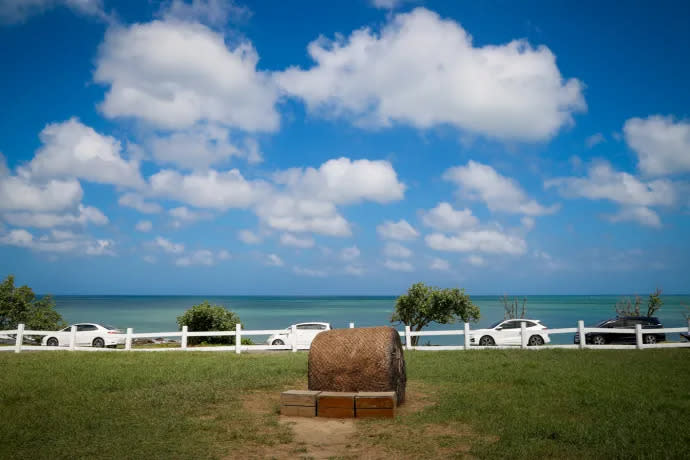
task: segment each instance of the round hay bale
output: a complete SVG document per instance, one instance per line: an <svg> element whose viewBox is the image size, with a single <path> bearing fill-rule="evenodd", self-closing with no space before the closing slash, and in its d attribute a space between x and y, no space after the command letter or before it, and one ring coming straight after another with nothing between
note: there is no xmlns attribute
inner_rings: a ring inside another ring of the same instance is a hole
<svg viewBox="0 0 690 460"><path fill-rule="evenodd" d="M308 390L353 392L366 391L396 391L398 404L405 402L406 372L403 350L399 334L393 327L372 327L366 328L336 329L320 333L312 340L308 361Z"/></svg>

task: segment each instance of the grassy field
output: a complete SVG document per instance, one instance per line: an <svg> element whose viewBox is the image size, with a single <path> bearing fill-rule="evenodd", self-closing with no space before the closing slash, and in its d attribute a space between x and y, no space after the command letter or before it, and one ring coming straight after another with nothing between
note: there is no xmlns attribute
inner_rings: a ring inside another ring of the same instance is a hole
<svg viewBox="0 0 690 460"><path fill-rule="evenodd" d="M690 413L690 384L688 380L688 349L639 351L495 350L464 352L407 352L410 398L396 420L356 422L351 446L388 456L415 458L457 457L570 458L687 458L690 438L686 414ZM277 396L279 390L306 386L307 355L303 353L236 354L230 353L120 353L53 352L0 355L0 458L231 458L231 449L247 448L260 457L269 452L297 457L308 448L296 444L291 426L279 422Z"/></svg>

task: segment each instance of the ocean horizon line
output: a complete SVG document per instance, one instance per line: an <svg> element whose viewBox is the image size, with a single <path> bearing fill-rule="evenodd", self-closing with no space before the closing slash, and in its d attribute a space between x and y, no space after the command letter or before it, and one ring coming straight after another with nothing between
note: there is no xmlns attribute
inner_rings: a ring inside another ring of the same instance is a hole
<svg viewBox="0 0 690 460"><path fill-rule="evenodd" d="M193 294L136 294L122 293L118 294L102 293L78 293L80 294L66 293L56 294L50 293L36 294L41 297L48 295L54 297L167 297L245 297L268 298L341 298L345 297L350 298L394 298L399 297L403 293L391 294L283 294L221 294L215 293ZM509 298L538 297L601 297L624 296L645 296L650 293L595 293L573 294L549 293L551 294L477 294L467 293L471 296L480 297L496 297L500 298L505 295ZM661 297L677 297L690 296L690 293L672 293L668 294L664 293Z"/></svg>

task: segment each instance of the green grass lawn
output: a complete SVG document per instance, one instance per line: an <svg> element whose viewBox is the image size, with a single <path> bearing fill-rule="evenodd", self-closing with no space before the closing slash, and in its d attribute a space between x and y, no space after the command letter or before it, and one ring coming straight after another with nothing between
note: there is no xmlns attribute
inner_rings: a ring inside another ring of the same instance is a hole
<svg viewBox="0 0 690 460"><path fill-rule="evenodd" d="M411 392L406 414L392 421L369 421L357 424L360 442L396 456L426 458L471 455L483 458L505 457L534 458L687 458L690 434L686 415L690 414L689 352L685 349L633 351L494 350L463 352L408 352L406 356ZM279 450L293 440L290 427L279 423L275 408L265 413L243 409L243 401L252 395L273 394L286 388L306 385L307 354L303 353L241 354L221 352L149 353L28 352L0 354L0 458L221 458L237 448ZM414 399L423 393L428 403L417 407Z"/></svg>

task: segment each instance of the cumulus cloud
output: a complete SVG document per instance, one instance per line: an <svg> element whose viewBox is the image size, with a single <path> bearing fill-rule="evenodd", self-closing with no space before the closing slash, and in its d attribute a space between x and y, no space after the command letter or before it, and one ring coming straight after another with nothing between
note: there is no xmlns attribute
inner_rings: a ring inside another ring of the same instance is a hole
<svg viewBox="0 0 690 460"><path fill-rule="evenodd" d="M125 161L121 155L122 151L120 142L111 136L105 136L98 133L93 129L81 123L75 117L65 122L48 124L39 134L42 144L27 167L32 177L45 178L78 178L97 183L136 187L142 186L144 182L140 174L138 162L132 161Z"/></svg>
<svg viewBox="0 0 690 460"><path fill-rule="evenodd" d="M152 222L147 220L144 220L137 222L135 229L139 231L142 232L148 232L152 230Z"/></svg>
<svg viewBox="0 0 690 460"><path fill-rule="evenodd" d="M180 243L175 243L165 238L159 236L155 238L154 243L157 246L167 253L178 254L184 252L184 245Z"/></svg>
<svg viewBox="0 0 690 460"><path fill-rule="evenodd" d="M173 219L172 225L175 227L180 227L184 224L188 224L199 220L211 218L211 216L209 213L196 211L190 209L184 206L172 208L167 212Z"/></svg>
<svg viewBox="0 0 690 460"><path fill-rule="evenodd" d="M425 241L430 248L441 251L470 252L479 252L499 254L520 255L525 253L527 248L526 242L520 237L502 233L496 230L473 230L459 233L458 235L449 236L438 233L434 233L426 236Z"/></svg>
<svg viewBox="0 0 690 460"><path fill-rule="evenodd" d="M392 260L388 259L384 261L384 265L387 269L395 271L411 272L415 269L410 262L406 261Z"/></svg>
<svg viewBox="0 0 690 460"><path fill-rule="evenodd" d="M442 271L446 271L450 269L450 265L446 260L439 258L433 258L429 266L430 269L435 270Z"/></svg>
<svg viewBox="0 0 690 460"><path fill-rule="evenodd" d="M525 192L516 181L500 174L491 166L470 160L465 166L459 166L448 169L443 175L444 179L454 183L460 187L460 191L469 198L483 201L490 210L511 213L516 213L534 216L555 213L559 208L558 204L546 208L535 200L529 198Z"/></svg>
<svg viewBox="0 0 690 460"><path fill-rule="evenodd" d="M357 259L360 255L360 251L358 247L356 246L351 246L353 247L349 247L342 249L341 254L342 259L346 261L351 261Z"/></svg>
<svg viewBox="0 0 690 460"><path fill-rule="evenodd" d="M103 239L94 239L87 235L77 234L69 231L53 230L37 238L31 233L24 229L14 229L4 235L0 236L0 244L5 245L25 248L40 252L59 253L70 253L95 256L108 255L112 256L115 255L113 240Z"/></svg>
<svg viewBox="0 0 690 460"><path fill-rule="evenodd" d="M328 275L326 271L318 269L307 268L298 266L293 267L293 272L298 275L302 276L317 277L322 278Z"/></svg>
<svg viewBox="0 0 690 460"><path fill-rule="evenodd" d="M396 258L408 258L412 256L412 251L408 248L396 242L388 242L384 247L384 253L387 257Z"/></svg>
<svg viewBox="0 0 690 460"><path fill-rule="evenodd" d="M15 211L48 212L61 211L76 207L83 195L83 191L78 181L73 179L67 180L52 179L42 183L35 183L23 176L0 175L0 211Z"/></svg>
<svg viewBox="0 0 690 460"><path fill-rule="evenodd" d="M377 231L380 236L385 239L390 239L402 241L415 239L419 236L419 232L412 227L406 220L403 219L397 222L387 221L377 226Z"/></svg>
<svg viewBox="0 0 690 460"><path fill-rule="evenodd" d="M609 221L613 222L632 221L648 227L659 228L662 226L661 221L657 213L648 207L640 206L633 206L629 207L624 207L614 214L606 217Z"/></svg>
<svg viewBox="0 0 690 460"><path fill-rule="evenodd" d="M545 46L532 47L526 40L517 40L501 45L474 46L470 35L455 21L443 19L437 14L422 7L411 12L392 16L379 33L366 28L354 31L348 38L337 38L334 42L321 37L308 45L308 53L316 64L308 70L292 67L276 75L277 82L286 93L301 98L311 110L330 114L353 117L357 123L378 126L388 126L396 122L423 128L446 124L468 131L496 138L529 141L541 141L551 138L565 125L572 123L574 112L585 110L586 106L582 93L583 84L575 79L564 80L557 65L555 55Z"/></svg>
<svg viewBox="0 0 690 460"><path fill-rule="evenodd" d="M390 10L396 9L405 3L412 0L371 0L371 5L376 8Z"/></svg>
<svg viewBox="0 0 690 460"><path fill-rule="evenodd" d="M473 266L479 267L487 265L486 264L486 262L484 258L478 255L471 255L466 258L465 257L465 262Z"/></svg>
<svg viewBox="0 0 690 460"><path fill-rule="evenodd" d="M146 214L153 214L162 212L162 207L158 203L147 201L142 195L135 193L124 193L118 200L118 205L128 207L135 209L140 212Z"/></svg>
<svg viewBox="0 0 690 460"><path fill-rule="evenodd" d="M345 273L351 275L357 276L361 276L363 275L365 271L363 267L359 265L350 264L345 267Z"/></svg>
<svg viewBox="0 0 690 460"><path fill-rule="evenodd" d="M107 224L109 220L100 210L94 207L79 204L77 213L66 213L60 214L56 213L32 212L19 212L4 214L3 217L7 222L15 226L22 227L49 228L79 225L84 226L88 224L101 225Z"/></svg>
<svg viewBox="0 0 690 460"><path fill-rule="evenodd" d="M642 173L652 176L658 176L682 173L690 171L690 121L677 121L670 117L664 117L657 115L645 119L633 118L626 121L623 128L626 143L637 153L639 161L639 168Z"/></svg>
<svg viewBox="0 0 690 460"><path fill-rule="evenodd" d="M597 145L606 141L605 136L601 133L596 133L587 137L585 140L585 144L588 148L592 148Z"/></svg>
<svg viewBox="0 0 690 460"><path fill-rule="evenodd" d="M398 181L397 174L389 161L353 160L344 157L340 158L328 160L317 169L313 168L295 168L283 171L275 175L275 181L283 185L293 194L300 197L314 197L337 204L348 204L360 202L366 200L381 203L386 203L402 199L405 191L405 185Z"/></svg>
<svg viewBox="0 0 690 460"><path fill-rule="evenodd" d="M460 210L455 210L448 202L441 202L434 208L428 211L423 212L422 219L425 225L439 231L452 232L467 228L475 227L479 224L479 220L473 215L471 210L467 208Z"/></svg>
<svg viewBox="0 0 690 460"><path fill-rule="evenodd" d="M209 250L202 249L195 251L188 255L176 259L175 264L179 266L183 266L202 265L209 266L214 265L215 259L213 253Z"/></svg>
<svg viewBox="0 0 690 460"><path fill-rule="evenodd" d="M0 2L0 23L18 23L26 21L31 16L39 14L56 7L63 6L68 8L79 14L104 19L108 18L103 9L103 4L102 0L4 0Z"/></svg>
<svg viewBox="0 0 690 460"><path fill-rule="evenodd" d="M192 0L190 3L182 0L173 0L164 3L159 14L161 16L166 19L173 19L179 21L197 22L217 27L222 27L231 20L242 20L247 18L252 14L248 8L238 5L234 1L226 0Z"/></svg>
<svg viewBox="0 0 690 460"><path fill-rule="evenodd" d="M174 20L155 21L109 28L100 50L93 79L109 87L100 108L107 117L130 117L145 121L154 126L166 129L178 129L189 128L200 122L214 123L250 132L278 130L280 121L275 106L279 94L269 75L256 70L258 55L250 42L242 42L229 49L223 35L201 24Z"/></svg>
<svg viewBox="0 0 690 460"><path fill-rule="evenodd" d="M247 229L243 229L238 232L238 238L246 244L257 244L261 243L262 239L259 235Z"/></svg>
<svg viewBox="0 0 690 460"><path fill-rule="evenodd" d="M310 248L314 246L315 242L313 238L307 237L301 238L291 234L287 233L283 233L280 237L280 242L282 245L295 247L300 248Z"/></svg>
<svg viewBox="0 0 690 460"><path fill-rule="evenodd" d="M267 257L266 264L270 266L283 266L284 264L283 260L277 255L275 254L268 254Z"/></svg>

